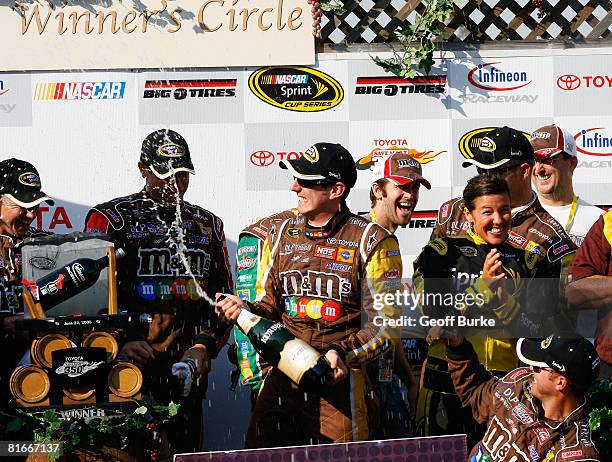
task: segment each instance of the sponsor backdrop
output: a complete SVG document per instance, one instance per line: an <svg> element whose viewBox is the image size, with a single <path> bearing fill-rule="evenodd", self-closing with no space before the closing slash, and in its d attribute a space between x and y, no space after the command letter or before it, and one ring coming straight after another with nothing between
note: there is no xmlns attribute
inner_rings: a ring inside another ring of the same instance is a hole
<svg viewBox="0 0 612 462"><path fill-rule="evenodd" d="M224 220L231 254L239 232L250 220L296 205L295 194L289 191L291 175L278 167L279 160L297 158L315 141L339 142L349 148L358 166L358 182L348 201L354 211L364 212L369 209L370 166L380 157L396 151L408 152L423 165L423 175L431 181L432 191L422 189L419 205L410 225L398 233L407 276L412 274L412 261L426 242L435 223L438 205L461 192L466 180L477 172L473 167L465 169L460 165L478 143L481 128L508 125L528 133L553 121L573 133L579 149L579 163L575 175L577 193L592 204L611 205L610 185L612 169L612 48L584 48L562 53L548 50L531 50L526 57L519 51L487 51L485 56L459 56L437 61L429 76L405 80L389 76L372 63L368 54L321 54L316 67L228 68L197 71L42 73L0 73L0 151L2 159L13 156L33 162L40 171L45 191L56 199L55 206L42 205L37 224L59 233L80 231L89 206L139 190L144 185L137 168L141 139L153 130L167 126L179 132L188 140L197 174L192 178L186 199L213 211ZM235 409L243 417L237 427L210 425L209 449L241 447L246 404L240 402ZM224 371L210 388L207 416L225 415L236 397L227 391L227 380Z"/></svg>

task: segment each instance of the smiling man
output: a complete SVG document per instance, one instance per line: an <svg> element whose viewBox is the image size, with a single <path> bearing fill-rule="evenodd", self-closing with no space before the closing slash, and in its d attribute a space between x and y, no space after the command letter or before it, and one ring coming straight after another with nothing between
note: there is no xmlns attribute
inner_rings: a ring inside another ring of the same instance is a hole
<svg viewBox="0 0 612 462"><path fill-rule="evenodd" d="M532 178L542 207L560 223L576 245L580 246L590 228L605 211L590 204L577 196L573 188L573 175L578 163L576 143L574 139L568 131L555 125L547 125L536 130L531 134L530 142L534 149L535 159L535 165Z"/></svg>
<svg viewBox="0 0 612 462"><path fill-rule="evenodd" d="M378 311L373 306L374 296L399 286L402 268L397 239L382 227L350 212L345 201L357 178L355 163L350 153L342 145L331 143L317 143L304 152L301 158L281 162L281 167L289 170L294 178L290 187L297 197L298 216L287 219L266 237L257 282L257 297L254 303L247 303L232 295L219 302L217 309L234 322L243 307L269 319L282 321L291 332L317 349L328 361L332 370L328 383L306 393L275 367L267 375L258 398L246 439L247 448L346 442L367 439L369 434L371 394L366 391L365 365L393 345L390 329L376 326L375 318L390 316L384 307Z"/></svg>
<svg viewBox="0 0 612 462"><path fill-rule="evenodd" d="M372 174L372 183L370 191L371 209L369 215L370 220L379 224L394 234L399 227L403 227L408 224L418 203L421 185L430 190L432 185L422 175L422 165L407 153L397 153L375 162ZM381 403L381 418L374 436L381 439L398 438L412 436L410 423L415 414L418 383L411 369L420 365L409 363L402 342L398 342L395 349L390 349L368 365L368 373L374 389L378 393ZM408 398L410 406L410 414L408 414L396 376L401 380L408 391ZM424 339L410 338L407 343L412 345L411 350L418 349L418 342L424 343Z"/></svg>
<svg viewBox="0 0 612 462"><path fill-rule="evenodd" d="M484 436L473 448L469 458L469 462L477 462L486 460L497 461L596 461L602 460L592 439L585 393L598 374L600 366L600 360L592 344L587 340L569 332L561 332L542 339L531 339L521 338L517 344L517 354L530 368L524 367L516 369L499 379L487 373L479 362L471 344L456 335L441 333L437 329L436 336L445 341L449 367L455 389L463 404L470 407L474 418L487 426Z"/></svg>
<svg viewBox="0 0 612 462"><path fill-rule="evenodd" d="M23 317L22 286L22 268L21 249L23 241L27 238L48 235L48 232L39 230L31 226L36 218L40 203L45 201L53 206L54 202L41 189L41 181L37 170L31 163L21 160L13 158L0 162L0 346L3 352L0 359L0 409L4 409L8 400L8 378L19 360L29 346L27 337L24 332L15 331L15 322Z"/></svg>

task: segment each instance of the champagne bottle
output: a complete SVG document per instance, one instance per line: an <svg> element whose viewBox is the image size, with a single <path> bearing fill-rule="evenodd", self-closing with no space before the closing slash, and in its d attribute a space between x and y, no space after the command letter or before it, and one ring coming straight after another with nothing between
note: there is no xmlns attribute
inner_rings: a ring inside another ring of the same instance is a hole
<svg viewBox="0 0 612 462"><path fill-rule="evenodd" d="M31 292L35 302L40 303L44 309L49 309L74 296L95 284L99 277L100 272L109 265L109 260L108 255L96 260L88 258L79 258L52 272L42 277L36 281L22 281L23 285L29 288ZM122 249L117 249L114 256L118 259L126 255Z"/></svg>
<svg viewBox="0 0 612 462"><path fill-rule="evenodd" d="M254 347L268 363L277 368L297 384L307 389L315 389L325 383L327 373L331 371L330 367L324 356L306 342L296 337L280 322L274 322L242 309L236 322L239 327L251 341Z"/></svg>

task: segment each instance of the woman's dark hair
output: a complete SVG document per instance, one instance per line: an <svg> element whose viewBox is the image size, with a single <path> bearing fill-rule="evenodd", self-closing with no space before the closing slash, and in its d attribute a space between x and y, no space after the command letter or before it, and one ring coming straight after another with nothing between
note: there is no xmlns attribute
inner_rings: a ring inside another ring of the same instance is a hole
<svg viewBox="0 0 612 462"><path fill-rule="evenodd" d="M510 195L508 186L505 180L497 176L479 175L470 179L463 191L463 200L466 208L471 212L474 208L474 201L479 197L488 195L505 194Z"/></svg>

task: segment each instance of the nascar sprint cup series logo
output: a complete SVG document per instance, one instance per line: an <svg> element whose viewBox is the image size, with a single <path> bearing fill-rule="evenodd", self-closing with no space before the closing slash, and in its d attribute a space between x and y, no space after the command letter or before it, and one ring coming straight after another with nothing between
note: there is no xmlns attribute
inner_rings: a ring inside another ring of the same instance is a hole
<svg viewBox="0 0 612 462"><path fill-rule="evenodd" d="M315 112L328 110L336 106L343 100L344 94L342 86L332 77L320 71L304 67L290 66L292 67L268 67L257 70L249 77L249 88L259 99L270 105L287 110L301 112Z"/></svg>

